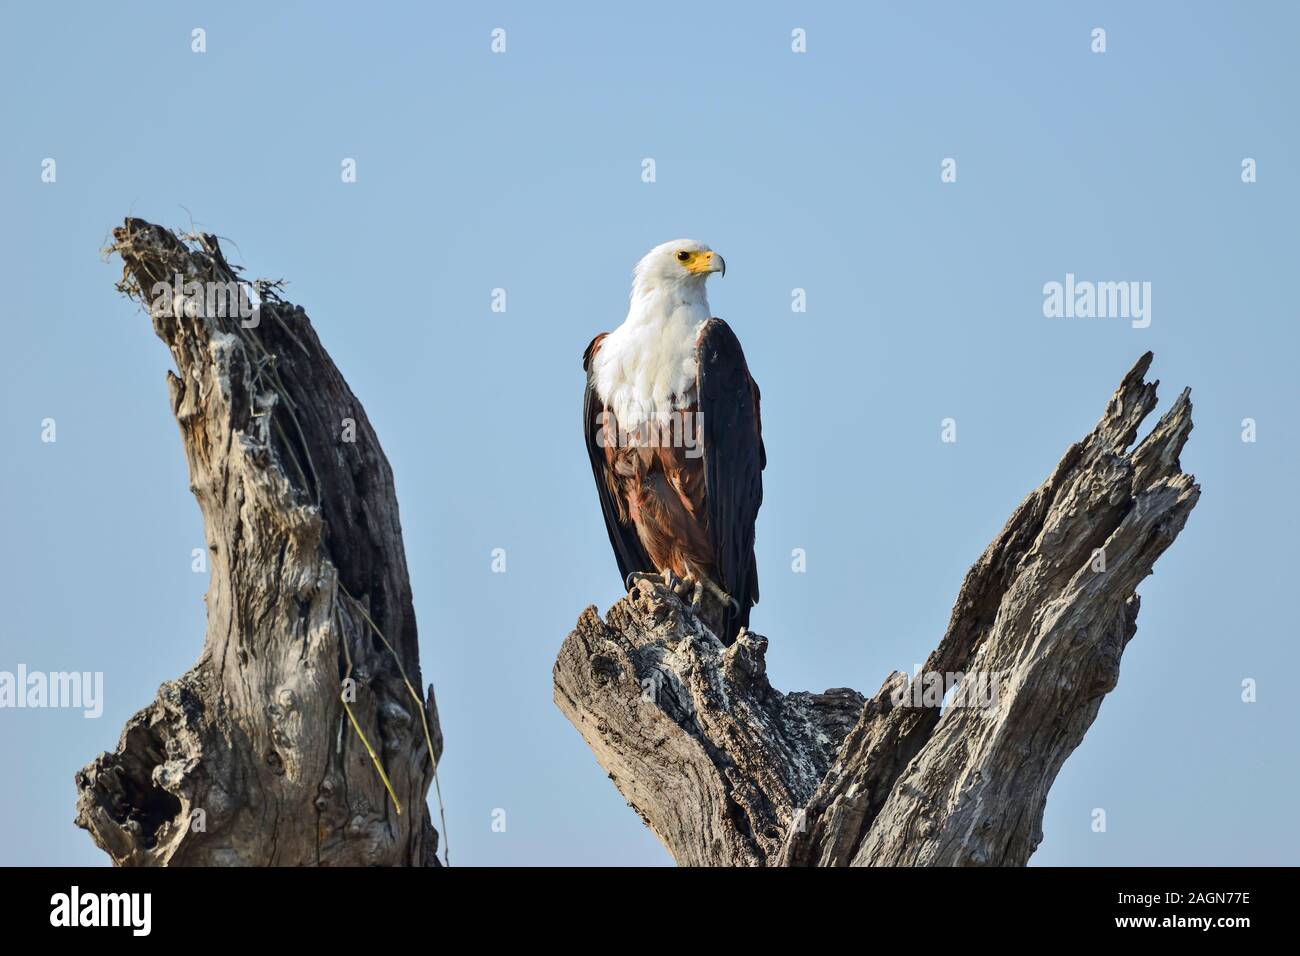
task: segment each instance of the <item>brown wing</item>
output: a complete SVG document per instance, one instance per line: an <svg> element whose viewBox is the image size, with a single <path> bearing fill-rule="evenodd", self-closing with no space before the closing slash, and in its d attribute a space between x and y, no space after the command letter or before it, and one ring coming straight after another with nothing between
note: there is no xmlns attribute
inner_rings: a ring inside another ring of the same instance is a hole
<svg viewBox="0 0 1300 956"><path fill-rule="evenodd" d="M656 570L638 536L637 531L624 505L617 496L617 483L612 467L607 441L617 441L618 428L613 413L604 406L596 392L592 378L592 361L607 333L602 333L592 341L584 352L583 364L587 377L583 406L583 425L586 444L610 542L618 564L623 583L632 572Z"/></svg>

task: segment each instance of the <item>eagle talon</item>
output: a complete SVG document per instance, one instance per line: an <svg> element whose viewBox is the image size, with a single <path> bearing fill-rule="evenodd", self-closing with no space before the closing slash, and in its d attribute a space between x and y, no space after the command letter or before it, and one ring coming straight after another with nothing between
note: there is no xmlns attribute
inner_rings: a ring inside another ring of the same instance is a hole
<svg viewBox="0 0 1300 956"><path fill-rule="evenodd" d="M639 582L645 580L660 586L664 584L662 576L654 572L638 572L629 573L625 580L625 586L628 591L632 591Z"/></svg>
<svg viewBox="0 0 1300 956"><path fill-rule="evenodd" d="M741 608L738 602L710 579L707 575L701 574L697 576L693 574L688 574L687 578L683 581L683 585L688 585L692 588L691 610L697 613L701 607L703 596L706 591L711 594L722 604L729 607L734 613L740 613Z"/></svg>
<svg viewBox="0 0 1300 956"><path fill-rule="evenodd" d="M683 581L671 571L671 568L661 572L631 572L625 580L625 587L630 593L639 581L648 581L657 586L665 589L670 593L680 597L679 589Z"/></svg>
<svg viewBox="0 0 1300 956"><path fill-rule="evenodd" d="M692 592L690 604L690 609L692 613L698 615L701 609L704 589L702 582L698 579L689 576L684 583L690 582Z"/></svg>

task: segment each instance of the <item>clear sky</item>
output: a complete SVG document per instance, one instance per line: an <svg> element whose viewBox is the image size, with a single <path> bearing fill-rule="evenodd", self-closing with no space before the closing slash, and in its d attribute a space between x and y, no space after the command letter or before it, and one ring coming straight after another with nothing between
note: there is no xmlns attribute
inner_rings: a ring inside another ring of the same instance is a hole
<svg viewBox="0 0 1300 956"><path fill-rule="evenodd" d="M70 710L0 710L0 863L95 863L107 860L74 825L74 771L115 743L124 720L194 662L202 646L205 575L190 570L203 536L163 378L171 360L141 312L112 289L121 267L98 252L126 214L230 237L226 253L255 276L284 277L373 421L395 473L427 679L436 683L447 745L441 773L454 864L662 864L670 861L551 702L551 663L583 606L608 607L621 593L580 435L581 353L591 337L623 320L631 265L654 244L686 235L723 253L728 275L710 280L712 309L736 329L762 390L768 464L757 546L763 597L752 627L770 637L770 674L778 689L877 688L891 668L913 669L942 636L961 578L1018 503L1095 422L1126 369L1152 348L1163 407L1190 384L1197 422L1182 461L1204 488L1186 529L1140 589L1144 606L1116 688L1050 793L1037 864L1297 863L1296 713L1286 690L1300 667L1296 619L1297 445L1296 221L1300 220L1299 7L1291 3L454 4L68 3L0 3L0 256L5 304L0 362L0 669L103 671L106 702L98 720ZM1044 317L1043 285L1079 280L1151 282L1151 323ZM191 52L193 28L205 28L207 53ZM492 549L506 549L507 572L492 573ZM1106 53L1091 52L1093 28L1106 29ZM806 29L807 53L791 51L793 29ZM958 441L942 443L940 421L952 417ZM1257 421L1257 442L1242 442L1242 419ZM490 310L494 288L506 289L507 312ZM957 182L940 181L944 159L956 159ZM793 289L806 289L807 312L791 311ZM1092 832L1093 808L1106 810L1107 832ZM45 418L57 421L57 442L40 440ZM341 182L344 159L356 160L357 182ZM794 548L806 550L806 573L791 571ZM506 29L506 52L489 49L496 27ZM1257 703L1241 701L1245 679L1257 681ZM1257 182L1241 181L1246 157L1257 161ZM42 182L42 160L55 159L56 182Z"/></svg>

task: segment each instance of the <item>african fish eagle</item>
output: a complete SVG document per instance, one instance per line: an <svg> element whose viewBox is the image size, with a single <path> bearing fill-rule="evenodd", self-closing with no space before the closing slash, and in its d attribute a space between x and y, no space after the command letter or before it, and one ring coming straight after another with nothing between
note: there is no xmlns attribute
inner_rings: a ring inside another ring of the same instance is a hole
<svg viewBox="0 0 1300 956"><path fill-rule="evenodd" d="M761 502L765 453L761 433L759 388L751 377L738 338L723 320L711 316L704 284L711 273L725 274L725 260L700 241L676 240L654 247L635 267L627 317L616 330L596 336L583 355L587 378L583 416L584 433L607 530L625 587L645 577L689 598L697 611L710 594L705 621L725 644L733 644L759 597L754 543L756 518Z"/></svg>

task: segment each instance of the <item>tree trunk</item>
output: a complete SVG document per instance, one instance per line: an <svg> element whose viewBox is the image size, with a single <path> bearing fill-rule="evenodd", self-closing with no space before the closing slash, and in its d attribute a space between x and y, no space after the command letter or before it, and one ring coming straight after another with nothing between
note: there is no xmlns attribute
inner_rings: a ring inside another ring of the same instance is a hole
<svg viewBox="0 0 1300 956"><path fill-rule="evenodd" d="M437 838L425 801L443 745L431 686L422 698L415 622L391 470L362 408L321 345L304 310L279 298L278 283L242 283L212 235L182 236L140 220L127 218L110 247L126 264L119 289L150 306L154 329L172 352L178 374L168 373L168 386L189 466L190 484L204 517L210 576L207 636L200 659L183 677L163 684L155 701L128 720L115 753L103 753L77 775L77 822L120 865L436 865ZM252 317L233 316L219 296L231 282L255 290L262 303ZM160 295L173 282L201 284Z"/></svg>
<svg viewBox="0 0 1300 956"><path fill-rule="evenodd" d="M1071 447L1048 479L1025 499L964 579L947 631L918 675L892 674L870 700L851 690L783 694L770 687L765 671L766 638L750 633L726 648L672 594L643 580L601 620L593 606L584 612L560 650L553 674L555 702L586 740L617 788L680 864L797 866L956 865L1024 865L1039 843L1047 793L1064 761L1094 721L1104 695L1116 685L1122 652L1135 632L1139 601L1135 589L1183 527L1200 491L1178 457L1192 427L1189 393L1184 391L1150 434L1133 448L1139 424L1156 405L1156 384L1143 381L1153 357L1148 352L1125 377L1093 432ZM947 706L936 705L955 686Z"/></svg>

